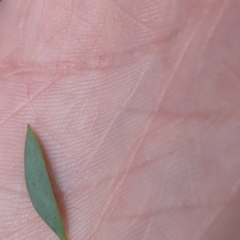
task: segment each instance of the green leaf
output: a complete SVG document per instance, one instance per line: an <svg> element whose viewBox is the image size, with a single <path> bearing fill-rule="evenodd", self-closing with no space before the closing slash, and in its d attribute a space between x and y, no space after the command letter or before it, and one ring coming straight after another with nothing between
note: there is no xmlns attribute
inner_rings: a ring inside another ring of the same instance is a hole
<svg viewBox="0 0 240 240"><path fill-rule="evenodd" d="M28 126L26 135L25 150L25 158L24 162L25 172L25 178L28 191L30 198L35 209L48 226L56 233L61 240L67 240L66 234L63 225L60 213L57 204L56 200L54 196L49 178L41 149L37 139L32 130L29 124Z"/></svg>

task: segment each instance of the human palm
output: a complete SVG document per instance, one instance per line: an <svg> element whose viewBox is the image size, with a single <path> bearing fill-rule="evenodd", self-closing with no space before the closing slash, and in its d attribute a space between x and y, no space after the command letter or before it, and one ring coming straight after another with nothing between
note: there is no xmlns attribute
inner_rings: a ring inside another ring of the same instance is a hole
<svg viewBox="0 0 240 240"><path fill-rule="evenodd" d="M240 216L239 183L240 157L240 116L239 112L240 94L239 48L240 36L240 0L188 1L95 1L9 1L1 1L0 8L0 173L0 239L10 240L19 239L57 239L35 212L28 196L24 180L23 156L26 127L30 123L40 140L48 166L55 194L63 216L69 239L100 240L212 240L239 239L238 220Z"/></svg>

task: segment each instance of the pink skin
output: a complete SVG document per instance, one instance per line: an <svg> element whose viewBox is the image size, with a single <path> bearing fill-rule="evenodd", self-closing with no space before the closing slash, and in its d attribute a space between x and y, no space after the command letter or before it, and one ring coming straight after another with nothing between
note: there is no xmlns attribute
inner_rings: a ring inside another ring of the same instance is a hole
<svg viewBox="0 0 240 240"><path fill-rule="evenodd" d="M31 124L43 147L55 192L70 240L219 240L240 239L240 107L240 0L204 0L200 1L186 0L125 0L107 1L87 0L29 1L3 0L0 4L0 211L0 239L9 240L43 239L48 240L58 239L38 216L34 210L27 193L24 180L23 155L27 123Z"/></svg>

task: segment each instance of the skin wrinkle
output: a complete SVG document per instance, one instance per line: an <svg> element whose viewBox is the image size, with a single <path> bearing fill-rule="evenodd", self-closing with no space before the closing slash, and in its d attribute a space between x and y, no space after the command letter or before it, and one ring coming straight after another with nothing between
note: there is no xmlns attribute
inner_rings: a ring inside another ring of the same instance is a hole
<svg viewBox="0 0 240 240"><path fill-rule="evenodd" d="M201 57L203 53L207 47L207 46L211 39L215 30L216 30L216 28L220 21L226 11L228 6L229 6L230 2L231 1L227 0L222 4L222 6L219 11L217 15L216 16L215 21L213 21L212 26L210 29L210 31L208 33L204 43L203 44L200 54Z"/></svg>
<svg viewBox="0 0 240 240"><path fill-rule="evenodd" d="M66 34L64 34L65 38L63 38L62 42L64 41L67 35L71 36L71 38L76 40L77 42L81 44L80 39L78 39L68 32L71 30L71 26L73 23L73 19L74 21L75 16L78 12L79 6L83 3L79 2L79 5L78 3L76 10L74 7L73 11L74 10L71 18L69 23L66 27ZM93 26L87 22L86 22L92 29L92 30L96 29L96 26ZM94 48L97 40L97 37L95 43L93 43L92 48ZM83 19L81 19L81 21L86 21ZM89 51L93 50L89 48ZM89 53L88 51L87 53Z"/></svg>
<svg viewBox="0 0 240 240"><path fill-rule="evenodd" d="M25 19L25 16L27 16L27 11L30 4L31 0L25 0L26 4L24 4L24 7L22 15L24 17L21 17L21 14L16 21L13 23L19 26L18 29L20 32L20 39L22 39L23 35L24 24L24 20L28 18L26 17ZM15 50L18 49L21 44L20 42L19 42L16 47ZM9 55L13 53L12 51ZM12 27L14 26L10 26L8 27Z"/></svg>
<svg viewBox="0 0 240 240"><path fill-rule="evenodd" d="M203 43L200 54L199 55L199 62L196 73L196 77L198 77L201 68L201 64L200 59L202 58L203 54L206 49L208 45L208 44L212 38L215 31L217 27L220 22L222 17L224 16L224 12L226 12L227 8L230 4L230 2L231 1L227 0L222 4L222 9L221 7L216 17L214 22L213 20L212 26L209 31L206 38L204 39L205 41ZM208 12L204 15L206 15L210 14Z"/></svg>
<svg viewBox="0 0 240 240"><path fill-rule="evenodd" d="M129 174L129 170L131 167L134 161L134 158L136 154L139 147L140 147L143 140L145 136L145 134L143 134L142 138L139 141L135 151L134 151L132 159L129 164L126 170L124 175L123 175L119 181L119 184L117 186L115 191L113 192L112 197L107 204L105 209L106 209L102 217L103 218L99 220L99 223L95 231L95 233L93 232L92 237L92 239L97 232L97 228L98 229L102 220L106 214L107 210L107 208L110 208L111 204L111 203L114 199L114 198L117 193L117 191L120 191L120 189L123 184L127 178L127 177ZM153 116L152 119L151 119L150 119L148 124L146 124L146 131L145 129L144 133L148 133L147 132L151 122L151 120L153 120Z"/></svg>
<svg viewBox="0 0 240 240"><path fill-rule="evenodd" d="M84 111L87 107L88 106L86 101L85 101L82 109L79 109L76 116L77 118L81 113L81 111ZM72 105L70 110L69 109L68 114L71 113L71 110L73 110L74 106L78 104L79 104L78 99L77 97L75 104L74 102L73 105ZM72 118L67 127L66 127L64 132L68 132L67 131L71 124L74 120L73 118ZM64 118L66 117L65 115Z"/></svg>
<svg viewBox="0 0 240 240"><path fill-rule="evenodd" d="M73 20L75 15L76 15L78 7L82 4L79 2L78 6L74 12L74 14L72 16L69 26L67 28L66 34L64 34L65 38L61 41L63 42L65 39L67 35L71 36L72 39L75 39L75 37L69 33L71 24L73 24ZM92 45L90 49L89 47L89 51L90 51L95 48L96 48L97 42L98 44L98 38L99 40L100 36L99 26L98 27L98 28L95 26L91 26L91 23L90 25L87 21L86 23L88 23L88 26L91 27L94 32L98 32L93 30L98 29L99 32L99 37L95 37L96 40L92 42ZM98 21L96 21L96 25L98 25L99 25ZM79 41L77 38L76 40L78 40L77 42ZM83 21L83 19L80 20ZM88 54L88 53L89 52L85 53ZM81 42L80 43L81 45Z"/></svg>
<svg viewBox="0 0 240 240"><path fill-rule="evenodd" d="M132 165L132 164L134 161L134 157L138 149L142 142L146 132L148 130L151 120L148 125L147 123L146 126L146 131L144 131L143 135L144 136L140 139L135 151L134 152L131 161L131 158L125 173L121 178L116 186L115 190L113 191L112 196L106 204L101 215L101 217L95 225L90 235L89 239L93 239L94 236L97 232L99 228L101 223L103 220L108 208L110 208L111 204L115 197L115 196L120 189L122 185L126 179L128 174L128 171ZM154 55L153 55L146 65L145 69L144 69L140 78L132 92L129 96L124 104L125 107L133 97L139 87L142 80L145 75L145 74L150 66L150 64L154 59ZM123 108L116 117L115 117L110 125L110 126L104 135L103 139L105 139L105 137L108 133L116 120L124 110L124 108ZM98 151L98 147L97 147L94 155L93 156L90 160L94 158L94 156L97 152ZM102 139L99 146L101 145ZM115 180L112 185L116 182Z"/></svg>
<svg viewBox="0 0 240 240"><path fill-rule="evenodd" d="M221 216L226 210L229 206L230 205L236 203L231 199L234 199L235 195L237 192L239 188L240 184L240 177L239 177L233 189L230 194L230 196L228 200L222 204L222 206L217 213L216 213L211 222L205 230L202 235L199 239L200 240L204 240L206 239L206 235L211 229L218 220L218 217L222 217ZM238 201L237 199L236 202Z"/></svg>
<svg viewBox="0 0 240 240"><path fill-rule="evenodd" d="M115 4L117 8L121 11L127 16L131 18L138 23L152 31L152 32L157 33L157 31L149 26L147 25L148 24L143 22L139 19L141 18L137 18L125 9L120 6L117 2L118 1L114 1Z"/></svg>
<svg viewBox="0 0 240 240"><path fill-rule="evenodd" d="M33 58L32 62L35 62L36 60L45 50L43 47L38 53L38 54L36 53L34 58ZM68 32L70 29L70 27L72 23L73 17L75 13L74 13L73 13L72 17L69 22L67 26L66 24L65 31L67 33L69 33ZM62 36L61 42L64 42L65 38L67 34L65 34L63 34L63 38ZM63 44L60 45L63 47ZM59 52L61 49L63 48L59 49ZM74 11L76 12L78 10Z"/></svg>
<svg viewBox="0 0 240 240"><path fill-rule="evenodd" d="M12 117L22 109L26 106L37 97L42 94L45 90L59 80L60 79L56 79L47 84L41 89L39 90L41 91L36 92L31 99L20 105L20 107L18 107L15 111L5 118L5 120L4 120L0 123L0 127L2 127L7 121L8 120Z"/></svg>
<svg viewBox="0 0 240 240"><path fill-rule="evenodd" d="M32 72L36 73L37 72L41 73L48 72L60 74L60 71L63 76L69 76L78 74L81 71L95 71L93 72L99 71L103 71L117 69L122 66L123 59L129 59L129 57L137 53L148 54L152 55L158 45L163 44L175 37L179 30L175 30L168 35L163 37L157 37L151 41L140 45L135 48L131 47L133 48L123 51L119 52L109 52L106 54L101 54L101 58L99 58L99 54L96 54L96 56L88 58L90 60L87 62L93 62L93 60L97 59L95 66L90 68L89 64L87 64L86 60L80 60L80 63L72 65L77 61L66 61L63 59L56 65L51 66L49 62L46 62L46 64L38 64L34 66L25 66L21 67L18 62L18 66L14 66L14 69L20 69L13 71L4 78L7 78L13 76L19 73L27 72ZM34 62L38 55L31 61L31 65ZM8 65L2 65L6 71ZM100 66L102 61L104 61L104 66ZM105 60L105 59L107 59L107 65ZM11 55L9 54L8 58ZM44 51L44 49L41 50Z"/></svg>
<svg viewBox="0 0 240 240"><path fill-rule="evenodd" d="M223 111L215 110L217 111L200 111L200 110L195 112L183 113L167 111L165 109L149 110L142 109L138 108L129 107L124 110L127 112L140 114L138 115L149 115L156 114L160 119L163 115L171 119L175 119L186 120L199 120L203 122L211 121L211 123L214 123L219 118L223 118L224 115L225 119L227 120L232 117L238 109L239 106L236 106L236 108L227 109ZM118 106L111 105L110 105L111 103L108 105L118 108L116 107ZM227 112L227 116L225 117L224 114L225 116Z"/></svg>
<svg viewBox="0 0 240 240"><path fill-rule="evenodd" d="M228 205L233 204L237 204L237 201L235 202L231 200L233 199L236 192L235 193L235 189L237 191L238 186L239 188L240 179L240 178L239 178L233 189L233 190L230 195L229 199L224 202L218 212L216 213L208 227L206 228L201 237L199 240L203 240L203 236L205 240L206 236L204 236L210 229L211 231L211 228L215 223L217 221L217 217L221 216L221 212L222 214L228 206Z"/></svg>
<svg viewBox="0 0 240 240"><path fill-rule="evenodd" d="M154 163L159 161L159 159L172 155L172 154L181 149L175 149L171 151L169 151L167 152L157 158L152 159L151 161L144 161L146 162L133 166L135 167L131 169L130 167L128 170L130 174L130 172L132 173L150 165ZM125 174L126 170L125 169L121 171L119 171L117 175L110 175L106 176L102 179L101 179L97 185L97 187L99 183L100 184L105 181L110 181L114 178L118 178ZM149 135L155 133L155 129L151 130L153 131L148 131L147 135L146 134L145 138L150 136L147 136ZM136 148L135 144L132 148L133 151L135 147ZM179 124L179 122L176 122L175 125ZM167 171L164 175L165 176L167 175ZM138 142L141 140L139 139L137 142ZM183 121L184 119L180 120Z"/></svg>
<svg viewBox="0 0 240 240"><path fill-rule="evenodd" d="M57 0L52 0L52 4L54 7L57 3L58 5L59 6L64 10L67 12L72 12L72 10L76 8L73 2L75 1L72 0L67 2L71 3L70 2L73 4L71 6L67 7L69 5L65 4L64 4ZM80 4L76 5L79 6L79 5Z"/></svg>
<svg viewBox="0 0 240 240"><path fill-rule="evenodd" d="M27 95L27 102L29 102L29 105L31 106L29 106L31 110L33 115L35 118L35 119L39 119L37 117L36 111L35 113L33 106L31 99L30 93L28 85L30 83L26 83Z"/></svg>
<svg viewBox="0 0 240 240"><path fill-rule="evenodd" d="M31 44L30 43L34 41L33 34L33 33L37 31L38 30L34 28L34 29L30 27L33 22L35 19L30 17L32 16L28 13L32 11L29 9L33 8L33 11L38 13L40 11L36 11L36 6L34 9L33 4L30 0L28 0L27 6L26 8L25 15L23 15L23 20L24 18L23 24L23 28L28 29L29 31L29 37L24 39L24 35L21 36L21 40L22 40L23 40L25 45L22 48L24 53L27 48L25 47ZM40 7L43 5L38 4L38 7ZM22 41L20 41L20 42L21 43Z"/></svg>
<svg viewBox="0 0 240 240"><path fill-rule="evenodd" d="M40 127L48 133L49 137L51 137L55 139L56 141L57 139L58 144L60 144L63 148L64 144L66 146L71 146L69 145L68 145L68 141L65 141L53 131L52 132L51 128L49 128L41 121L37 121L37 122L39 126Z"/></svg>
<svg viewBox="0 0 240 240"><path fill-rule="evenodd" d="M204 232L203 232L202 236L199 237L199 240L204 240L205 238L205 236L204 236L207 232L214 224L214 222L216 222L218 217L220 216L223 211L224 213L225 205L223 205L215 214L212 218L211 225L210 223Z"/></svg>
<svg viewBox="0 0 240 240"><path fill-rule="evenodd" d="M181 205L174 207L171 206L171 207L160 209L154 209L154 211L140 212L142 213L136 214L138 213L133 214L118 216L112 217L107 220L111 221L120 221L124 219L128 219L143 218L143 219L160 216L164 214L166 215L166 214L178 212L187 211L196 211L203 210L201 209L207 210L215 208L217 209L217 208L221 209L229 202L215 203L215 202L211 204L203 203L205 204L189 205Z"/></svg>
<svg viewBox="0 0 240 240"><path fill-rule="evenodd" d="M163 102L164 96L165 96L167 91L170 86L172 81L173 81L174 77L175 76L178 69L181 64L181 60L182 62L185 54L186 54L187 50L190 45L190 44L193 40L197 32L197 28L199 25L199 21L197 25L197 26L188 39L184 47L182 52L181 52L179 57L174 67L173 66L173 70L172 74L166 82L165 86L163 87L163 91L160 97L158 109L160 107L162 100Z"/></svg>
<svg viewBox="0 0 240 240"><path fill-rule="evenodd" d="M103 219L106 214L108 207L109 209L113 201L115 196L120 189L123 184L125 181L128 175L128 170L132 165L134 161L134 158L139 146L140 146L142 141L141 141L139 141L139 143L136 149L133 154L134 155L130 158L130 162L127 167L126 172L120 180L112 194L112 196L109 200L105 206L102 214L100 219L95 226L93 230L92 234L90 234L90 236L89 240L93 238L97 232ZM151 121L150 120L148 124L146 124L146 130L143 132L146 133L146 132L148 129ZM143 136L142 140L143 140L145 133Z"/></svg>
<svg viewBox="0 0 240 240"><path fill-rule="evenodd" d="M101 186L102 184L107 183L113 180L114 178L117 182L118 179L121 179L126 172L126 169L122 169L124 170L118 172L117 175L108 175L99 180L96 185L91 185L87 186L86 190L92 189L94 187L95 189ZM128 170L129 174L133 173L137 171L142 170L142 168L147 167L155 162L158 162L160 157L158 158L156 158L150 161L148 161L146 162L133 167ZM173 152L169 152L163 155L162 157L169 155L170 155L174 152L172 151ZM167 171L164 175L165 176L167 175ZM77 191L77 189L76 189L72 191ZM135 147L134 145L133 150ZM114 185L114 182L113 184L110 185Z"/></svg>
<svg viewBox="0 0 240 240"><path fill-rule="evenodd" d="M106 137L110 131L112 127L118 118L124 111L125 105L126 107L128 103L134 95L138 88L142 80L144 73L143 74L142 77L139 79L132 91L127 98L124 104L122 105L124 106L123 109L119 110L119 111L110 123L106 130L103 134L102 139L101 139L96 147L96 148L92 155L83 167L85 169L94 158L97 153L99 150ZM145 72L149 64L147 64L147 66L144 71Z"/></svg>
<svg viewBox="0 0 240 240"><path fill-rule="evenodd" d="M97 126L97 120L100 114L99 113L99 108L97 108L97 111L91 125L91 127L89 131L90 133L93 132L93 129L96 124ZM98 103L96 104L101 105L99 104L99 100L98 98ZM90 137L88 142L90 142L91 138L90 140Z"/></svg>
<svg viewBox="0 0 240 240"><path fill-rule="evenodd" d="M123 175L112 194L112 195L107 202L104 207L102 212L101 217L98 221L93 228L92 233L90 233L90 235L89 239L93 239L94 236L97 232L100 225L103 220L103 219L106 214L107 210L110 206L115 196L116 195L127 176L127 169L124 175ZM103 137L91 158L90 158L89 162L93 159L98 150L114 123L123 111L125 109L123 108L112 121L107 129L107 130L103 136ZM134 95L134 94L137 90L142 80L142 78L140 78L132 92L127 99L124 105L126 106L127 104ZM114 185L116 181L115 181L111 184ZM130 161L130 166L131 164L131 159ZM142 76L143 77L144 73ZM147 67L146 68L147 70Z"/></svg>

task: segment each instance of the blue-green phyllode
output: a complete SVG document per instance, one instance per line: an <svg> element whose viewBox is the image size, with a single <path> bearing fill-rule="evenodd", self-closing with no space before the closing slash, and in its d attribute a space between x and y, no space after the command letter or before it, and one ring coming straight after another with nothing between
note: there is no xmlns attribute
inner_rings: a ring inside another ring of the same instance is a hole
<svg viewBox="0 0 240 240"><path fill-rule="evenodd" d="M25 173L25 178L28 191L30 198L35 209L41 217L46 223L57 235L61 240L67 240L66 234L63 225L60 213L57 204L56 200L54 196L49 178L41 149L37 139L32 130L29 124L27 130L25 146L25 157L24 161Z"/></svg>

